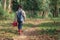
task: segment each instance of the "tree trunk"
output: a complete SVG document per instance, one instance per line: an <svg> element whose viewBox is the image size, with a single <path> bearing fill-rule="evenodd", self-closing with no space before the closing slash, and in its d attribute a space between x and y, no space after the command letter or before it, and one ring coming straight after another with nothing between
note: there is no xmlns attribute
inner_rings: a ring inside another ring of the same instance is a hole
<svg viewBox="0 0 60 40"><path fill-rule="evenodd" d="M11 13L11 8L12 2L11 4L12 0L9 0L8 11L8 13Z"/></svg>
<svg viewBox="0 0 60 40"><path fill-rule="evenodd" d="M54 7L53 13L53 17L58 17L58 9L56 5Z"/></svg>
<svg viewBox="0 0 60 40"><path fill-rule="evenodd" d="M58 7L57 0L55 0L54 11L54 17L58 17Z"/></svg>
<svg viewBox="0 0 60 40"><path fill-rule="evenodd" d="M53 17L55 17L55 13L53 9L52 14L53 12Z"/></svg>
<svg viewBox="0 0 60 40"><path fill-rule="evenodd" d="M6 10L6 0L3 0L4 4L4 10Z"/></svg>
<svg viewBox="0 0 60 40"><path fill-rule="evenodd" d="M55 7L55 17L58 17L58 9L56 4Z"/></svg>
<svg viewBox="0 0 60 40"><path fill-rule="evenodd" d="M43 18L44 15L44 10L42 16Z"/></svg>

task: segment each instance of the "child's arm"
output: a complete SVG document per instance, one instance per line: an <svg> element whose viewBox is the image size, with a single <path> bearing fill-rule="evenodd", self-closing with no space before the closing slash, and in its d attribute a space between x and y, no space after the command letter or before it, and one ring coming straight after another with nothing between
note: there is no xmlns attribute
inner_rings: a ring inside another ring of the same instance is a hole
<svg viewBox="0 0 60 40"><path fill-rule="evenodd" d="M26 15L24 11L22 12L24 13L22 13L24 17L24 20L26 20Z"/></svg>

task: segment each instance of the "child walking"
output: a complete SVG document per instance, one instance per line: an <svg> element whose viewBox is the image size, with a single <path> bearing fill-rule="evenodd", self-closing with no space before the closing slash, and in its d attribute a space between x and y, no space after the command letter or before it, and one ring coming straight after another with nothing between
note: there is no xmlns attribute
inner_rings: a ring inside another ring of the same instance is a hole
<svg viewBox="0 0 60 40"><path fill-rule="evenodd" d="M14 18L17 18L18 26L18 32L20 36L22 33L22 27L24 22L26 18L26 15L24 10L23 10L21 5L18 5L18 9L16 13L16 17Z"/></svg>

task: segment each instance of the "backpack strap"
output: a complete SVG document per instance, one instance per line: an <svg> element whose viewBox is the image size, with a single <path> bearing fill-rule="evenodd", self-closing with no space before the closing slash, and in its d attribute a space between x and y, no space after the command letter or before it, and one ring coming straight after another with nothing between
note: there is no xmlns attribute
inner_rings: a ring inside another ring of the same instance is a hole
<svg viewBox="0 0 60 40"><path fill-rule="evenodd" d="M22 21L24 20L24 18L22 14L22 11L21 11L17 13L17 20Z"/></svg>

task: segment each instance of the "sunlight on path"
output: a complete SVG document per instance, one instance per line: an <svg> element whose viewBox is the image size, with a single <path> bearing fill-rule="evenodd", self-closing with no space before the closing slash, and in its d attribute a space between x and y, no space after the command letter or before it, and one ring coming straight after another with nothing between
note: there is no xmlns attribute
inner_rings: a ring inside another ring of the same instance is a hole
<svg viewBox="0 0 60 40"><path fill-rule="evenodd" d="M23 36L14 37L13 39L16 40L24 40L28 37L26 36L23 35Z"/></svg>
<svg viewBox="0 0 60 40"><path fill-rule="evenodd" d="M28 36L32 34L30 33L36 30L36 28L29 28L25 30L24 31L22 35L19 35L12 38L15 40L26 40L24 39L28 40L30 36Z"/></svg>
<svg viewBox="0 0 60 40"><path fill-rule="evenodd" d="M3 33L6 31L6 32L8 32L8 33L5 33L5 35L8 35L9 36L11 34L13 35L13 38L14 40L44 40L45 38L48 40L55 40L54 37L50 38L50 36L49 35L40 35L40 33L39 32L41 31L41 27L39 28L39 27L37 27L39 23L40 24L40 23L45 23L45 22L52 22L52 21L46 21L46 20L42 20L41 18L40 20L33 20L33 21L30 21L28 20L28 21L26 21L26 24L31 23L31 24L35 24L32 27L29 27L27 26L27 28L23 29L24 30L22 35L21 35L20 36L17 34L17 31L16 34L14 33L16 31L17 28L15 28L11 26L10 22L11 23L10 21L7 22L6 20L5 22L1 22L0 29L2 29ZM5 25L2 25L4 23ZM9 29L10 31L7 31ZM9 32L12 32L9 34ZM12 29L14 30L12 31ZM48 38L46 38L47 36ZM3 27L5 27L3 28ZM37 25L37 26L36 26ZM11 27L10 26L11 26ZM36 26L36 27L35 26ZM45 28L45 27L44 27ZM14 31L14 32L13 32ZM13 33L13 34L12 33ZM44 38L44 39L43 38Z"/></svg>

